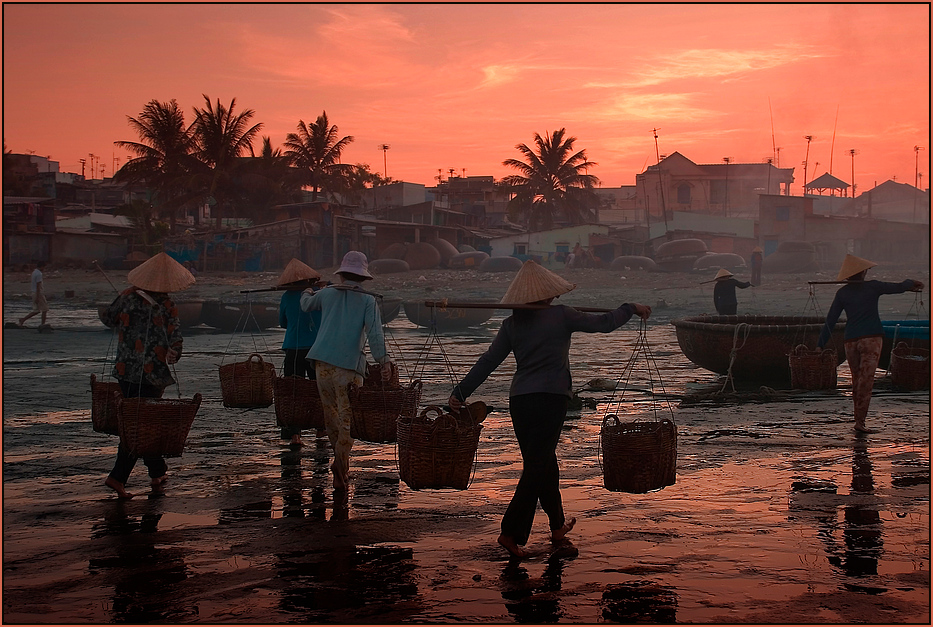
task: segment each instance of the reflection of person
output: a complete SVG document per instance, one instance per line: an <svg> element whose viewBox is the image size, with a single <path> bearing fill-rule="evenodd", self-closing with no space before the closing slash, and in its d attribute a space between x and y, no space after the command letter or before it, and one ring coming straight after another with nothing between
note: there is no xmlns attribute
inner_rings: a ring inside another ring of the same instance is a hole
<svg viewBox="0 0 933 627"><path fill-rule="evenodd" d="M736 315L737 309L737 301L735 291L736 288L745 289L751 286L751 283L739 281L735 279L733 274L725 269L720 269L715 278L714 295L714 305L718 314L723 315Z"/></svg>
<svg viewBox="0 0 933 627"><path fill-rule="evenodd" d="M182 290L194 283L195 279L184 267L164 253L159 253L131 271L127 277L132 286L122 292L107 309L103 318L104 324L119 331L113 374L119 384L124 397L161 398L165 388L175 382L168 367L181 357L183 340L181 335L177 309L168 293ZM118 447L117 460L104 484L118 493L119 498L132 498L132 494L125 491L125 484L138 458L127 450L121 441ZM147 467L153 491L160 493L168 466L160 455L142 458Z"/></svg>
<svg viewBox="0 0 933 627"><path fill-rule="evenodd" d="M838 290L827 314L826 320L816 347L821 348L830 340L832 331L841 314L845 312L847 317L844 336L846 357L852 377L855 429L860 432L871 433L865 422L871 398L874 377L880 357L884 333L878 307L880 295L902 293L908 291L922 291L923 283L910 279L897 283L865 280L866 273L875 263L847 253L836 281L847 281L845 285Z"/></svg>
<svg viewBox="0 0 933 627"><path fill-rule="evenodd" d="M315 378L313 364L306 359L308 351L314 343L321 320L321 315L319 311L311 313L303 311L300 306L300 299L302 291L313 286L321 277L320 273L293 257L288 264L277 282L277 286L285 289L280 301L279 314L280 326L286 329L282 347L285 353L283 376L293 376ZM290 444L298 446L302 444L300 430L283 427L281 431L281 439L290 440Z"/></svg>
<svg viewBox="0 0 933 627"><path fill-rule="evenodd" d="M752 252L750 260L751 273L750 282L752 285L757 286L761 284L761 274L763 262L763 252L762 248L756 246Z"/></svg>
<svg viewBox="0 0 933 627"><path fill-rule="evenodd" d="M351 410L347 387L352 382L362 385L366 367L364 344L368 341L373 358L382 365L382 377L385 382L390 379L393 367L386 350L379 309L374 296L362 290L361 283L371 278L365 253L350 250L344 257L336 273L340 280L339 285L325 287L317 292L307 289L300 295L300 308L307 312L321 310L321 322L317 338L306 356L315 362L316 379L324 412L326 430L334 452L334 460L331 467L334 477L334 488L345 493L349 479L349 456L353 441L350 435Z"/></svg>
<svg viewBox="0 0 933 627"><path fill-rule="evenodd" d="M573 395L569 358L571 335L575 332L608 333L624 324L635 314L646 320L652 311L648 306L625 303L609 313L597 314L582 313L568 306L549 306L554 298L573 289L574 285L529 259L516 275L503 298L504 303L542 305L539 309L516 309L503 323L493 342L451 394L448 403L455 412L503 360L513 352L517 366L510 388L509 411L523 461L522 474L502 521L498 542L514 557L523 558L529 555L522 546L528 541L538 501L548 516L552 542L559 545L570 542L564 538L575 524L575 518L565 519L559 487L559 471L556 451L569 400Z"/></svg>
<svg viewBox="0 0 933 627"><path fill-rule="evenodd" d="M49 308L44 292L42 268L47 264L43 261L38 261L31 275L31 283L32 311L20 320L18 325L23 326L27 320L36 315L41 313L41 320L40 325L45 325Z"/></svg>

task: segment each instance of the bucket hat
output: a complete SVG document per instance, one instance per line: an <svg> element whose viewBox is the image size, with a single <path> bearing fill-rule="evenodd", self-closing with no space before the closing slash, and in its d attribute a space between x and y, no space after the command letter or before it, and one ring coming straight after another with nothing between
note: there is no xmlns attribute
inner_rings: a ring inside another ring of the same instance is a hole
<svg viewBox="0 0 933 627"><path fill-rule="evenodd" d="M527 304L555 297L573 290L576 286L561 277L529 259L522 266L512 281L506 293L500 302L511 304Z"/></svg>
<svg viewBox="0 0 933 627"><path fill-rule="evenodd" d="M292 258L286 266L282 274L277 281L276 286L284 286L293 283L304 281L315 281L321 278L321 274L296 258Z"/></svg>
<svg viewBox="0 0 933 627"><path fill-rule="evenodd" d="M861 272L877 265L876 263L847 253L836 280L841 281L847 280L853 276Z"/></svg>
<svg viewBox="0 0 933 627"><path fill-rule="evenodd" d="M182 291L195 283L195 278L187 269L164 252L162 252L147 260L129 272L126 279L133 285L144 290L164 293Z"/></svg>
<svg viewBox="0 0 933 627"><path fill-rule="evenodd" d="M728 269L721 268L713 279L718 281L719 280L733 277L734 275Z"/></svg>
<svg viewBox="0 0 933 627"><path fill-rule="evenodd" d="M345 272L350 273L370 279L373 278L368 269L368 261L366 255L359 251L349 251L344 256L340 266L336 272L338 274Z"/></svg>

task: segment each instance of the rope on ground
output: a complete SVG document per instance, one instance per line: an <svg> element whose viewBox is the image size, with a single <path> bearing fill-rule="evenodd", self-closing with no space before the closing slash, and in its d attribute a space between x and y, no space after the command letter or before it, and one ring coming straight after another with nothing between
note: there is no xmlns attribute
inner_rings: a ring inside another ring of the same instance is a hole
<svg viewBox="0 0 933 627"><path fill-rule="evenodd" d="M732 372L733 367L736 355L739 350L744 347L751 330L751 326L747 323L740 323L735 326L733 341L733 345L730 354L729 364L726 375L726 379L720 392L721 393L725 392L726 385L731 385L732 392L736 392ZM743 335L741 344L738 344L738 339L741 330Z"/></svg>

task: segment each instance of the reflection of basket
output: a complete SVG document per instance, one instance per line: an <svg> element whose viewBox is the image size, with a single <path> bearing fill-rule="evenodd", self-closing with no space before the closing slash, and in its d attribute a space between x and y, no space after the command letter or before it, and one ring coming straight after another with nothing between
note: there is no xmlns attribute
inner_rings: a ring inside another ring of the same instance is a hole
<svg viewBox="0 0 933 627"><path fill-rule="evenodd" d="M905 390L919 390L930 389L930 378L931 374L930 359L930 351L922 348L911 348L904 342L899 342L891 354L890 369L893 387Z"/></svg>
<svg viewBox="0 0 933 627"><path fill-rule="evenodd" d="M90 378L92 398L91 418L94 431L118 436L118 405L123 396L118 382L112 381L108 382L102 381L98 382L95 375L91 373Z"/></svg>
<svg viewBox="0 0 933 627"><path fill-rule="evenodd" d="M277 424L282 427L292 429L324 429L324 414L316 381L296 376L273 378L275 410Z"/></svg>
<svg viewBox="0 0 933 627"><path fill-rule="evenodd" d="M259 353L252 353L247 361L234 363L220 366L219 371L224 406L242 408L267 407L273 403L273 380L275 376L274 366L270 363L265 363Z"/></svg>
<svg viewBox="0 0 933 627"><path fill-rule="evenodd" d="M478 446L479 435L483 425L467 420L459 420L450 414L445 414L438 406L428 406L419 415L403 415L399 417L397 426L399 471L400 479L414 490L429 488L447 488L464 489L468 487ZM435 413L435 417L430 417L428 413Z"/></svg>
<svg viewBox="0 0 933 627"><path fill-rule="evenodd" d="M793 388L812 390L835 389L837 385L837 353L834 349L811 350L801 343L795 347L788 357L791 376L791 384Z"/></svg>
<svg viewBox="0 0 933 627"><path fill-rule="evenodd" d="M672 420L666 418L659 421L620 422L618 416L609 414L604 418L600 434L605 489L612 491L642 493L675 484L676 472L677 442L676 429Z"/></svg>
<svg viewBox="0 0 933 627"><path fill-rule="evenodd" d="M201 394L197 393L192 399L125 398L119 403L118 423L121 442L129 452L140 457L151 456L175 457L181 456L187 436L201 402Z"/></svg>
<svg viewBox="0 0 933 627"><path fill-rule="evenodd" d="M422 383L419 379L406 388L388 389L374 388L366 386L360 387L351 382L348 391L352 409L351 430L351 437L365 441L383 443L395 442L397 438L397 421L401 415L414 416L419 405L422 392Z"/></svg>

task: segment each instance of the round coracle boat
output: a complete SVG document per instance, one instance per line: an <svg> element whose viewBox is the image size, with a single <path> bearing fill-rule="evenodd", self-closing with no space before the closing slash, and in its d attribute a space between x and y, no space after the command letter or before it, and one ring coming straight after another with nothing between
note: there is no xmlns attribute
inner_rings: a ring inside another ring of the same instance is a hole
<svg viewBox="0 0 933 627"><path fill-rule="evenodd" d="M790 383L790 369L788 356L796 346L801 344L814 348L826 319L816 316L701 315L672 321L681 350L690 361L703 368L719 374L728 374L732 350L736 349L734 362L731 369L733 380ZM826 347L836 349L839 365L845 360L844 341L845 322L838 322L834 327L831 340Z"/></svg>
<svg viewBox="0 0 933 627"><path fill-rule="evenodd" d="M409 321L419 326L429 328L435 327L440 332L453 331L480 326L491 318L495 310L491 308L439 308L426 306L423 301L405 301L403 305L405 314Z"/></svg>
<svg viewBox="0 0 933 627"><path fill-rule="evenodd" d="M197 300L193 301L176 301L175 303L182 329L190 328L198 325L202 322L201 317L202 313L203 301ZM98 307L98 316L102 323L104 315L110 304L100 304Z"/></svg>
<svg viewBox="0 0 933 627"><path fill-rule="evenodd" d="M884 335L881 355L879 361L879 368L887 369L890 364L891 353L896 344L902 342L906 343L908 348L930 350L930 320L907 319L905 320L882 320Z"/></svg>
<svg viewBox="0 0 933 627"><path fill-rule="evenodd" d="M279 326L279 305L266 302L239 302L205 301L202 308L201 317L201 322L224 332L234 332L243 331L250 332Z"/></svg>

